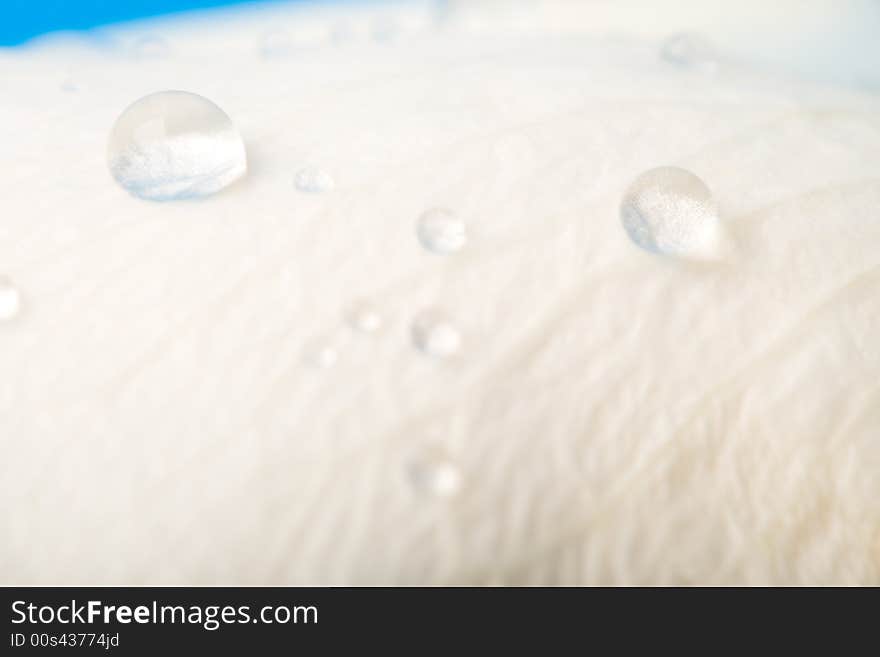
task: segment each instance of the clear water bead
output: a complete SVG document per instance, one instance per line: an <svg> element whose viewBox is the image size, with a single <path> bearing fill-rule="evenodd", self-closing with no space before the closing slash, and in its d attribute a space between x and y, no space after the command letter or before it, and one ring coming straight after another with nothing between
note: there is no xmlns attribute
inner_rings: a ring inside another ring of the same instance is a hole
<svg viewBox="0 0 880 657"><path fill-rule="evenodd" d="M458 252L467 244L467 227L464 221L452 212L442 208L434 208L422 214L417 223L417 237L424 248L433 253L441 255L446 255Z"/></svg>
<svg viewBox="0 0 880 657"><path fill-rule="evenodd" d="M436 497L448 498L458 493L461 487L463 477L457 464L444 454L437 452L424 454L413 460L409 465L408 472L411 483L418 493Z"/></svg>
<svg viewBox="0 0 880 657"><path fill-rule="evenodd" d="M669 63L685 68L697 69L710 73L715 71L718 66L718 60L716 52L711 43L697 34L684 33L674 35L667 39L661 47L661 57Z"/></svg>
<svg viewBox="0 0 880 657"><path fill-rule="evenodd" d="M10 321L19 315L21 308L21 296L17 287L6 277L0 277L0 322L5 322Z"/></svg>
<svg viewBox="0 0 880 657"><path fill-rule="evenodd" d="M112 130L108 146L108 165L115 180L133 195L147 200L162 201L203 197L215 193L245 175L247 168L246 150L240 135L230 119L217 105L202 96L184 91L164 91L145 96L128 107L117 120Z"/></svg>
<svg viewBox="0 0 880 657"><path fill-rule="evenodd" d="M411 329L412 340L417 349L429 356L437 358L448 358L454 356L459 350L461 346L461 333L453 323L442 313L432 310L428 310L417 315L413 321Z"/></svg>
<svg viewBox="0 0 880 657"><path fill-rule="evenodd" d="M295 187L301 191L309 193L325 193L333 190L335 186L335 181L329 173L321 169L313 167L306 167L297 172L295 179Z"/></svg>
<svg viewBox="0 0 880 657"><path fill-rule="evenodd" d="M714 256L719 243L720 225L711 192L705 183L693 173L677 167L660 167L648 171L639 176L629 187L624 195L620 210L622 224L629 236L636 245L652 253L700 258Z"/></svg>
<svg viewBox="0 0 880 657"><path fill-rule="evenodd" d="M353 329L362 333L373 333L379 330L382 326L382 318L378 311L371 305L365 302L358 302L349 309L347 316L348 323Z"/></svg>

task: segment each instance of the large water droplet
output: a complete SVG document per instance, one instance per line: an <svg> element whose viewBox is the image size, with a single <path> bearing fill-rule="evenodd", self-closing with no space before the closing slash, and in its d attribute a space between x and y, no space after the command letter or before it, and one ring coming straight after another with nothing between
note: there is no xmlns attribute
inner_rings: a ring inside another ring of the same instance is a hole
<svg viewBox="0 0 880 657"><path fill-rule="evenodd" d="M661 56L668 62L686 68L697 69L709 73L714 72L718 66L718 57L712 44L702 37L695 34L684 33L671 36L666 40L661 48Z"/></svg>
<svg viewBox="0 0 880 657"><path fill-rule="evenodd" d="M180 91L163 91L146 96L129 106L116 121L111 133L108 148L108 163L112 174L118 183L132 194L144 199L160 201L202 197L215 193L245 175L247 167L244 143L229 117L213 102L196 94Z"/></svg>
<svg viewBox="0 0 880 657"><path fill-rule="evenodd" d="M645 250L659 254L677 255L701 258L714 256L719 243L720 229L717 213L711 192L705 183L693 173L677 167L659 167L643 173L631 184L625 193L620 210L622 223L631 240Z"/></svg>
<svg viewBox="0 0 880 657"><path fill-rule="evenodd" d="M326 171L315 167L306 167L297 172L295 179L295 186L301 191L311 193L323 193L332 191L335 186L335 182L331 175Z"/></svg>
<svg viewBox="0 0 880 657"><path fill-rule="evenodd" d="M437 208L426 211L418 220L416 230L418 238L424 248L435 254L446 255L460 251L467 244L467 227L463 220L449 210Z"/></svg>
<svg viewBox="0 0 880 657"><path fill-rule="evenodd" d="M21 308L21 296L18 289L9 278L0 275L0 322L5 322L10 321L19 315Z"/></svg>
<svg viewBox="0 0 880 657"><path fill-rule="evenodd" d="M351 328L363 333L373 333L379 330L382 326L382 318L378 311L370 304L363 302L357 302L351 306L347 314L347 320Z"/></svg>
<svg viewBox="0 0 880 657"><path fill-rule="evenodd" d="M427 310L418 314L413 321L411 329L411 334L414 345L425 354L437 358L447 358L453 356L459 351L461 344L461 334L457 327L441 312L434 310Z"/></svg>
<svg viewBox="0 0 880 657"><path fill-rule="evenodd" d="M408 472L411 483L418 493L435 497L448 498L458 493L461 487L463 477L460 469L456 463L440 451L431 451L423 454L415 458L409 465Z"/></svg>

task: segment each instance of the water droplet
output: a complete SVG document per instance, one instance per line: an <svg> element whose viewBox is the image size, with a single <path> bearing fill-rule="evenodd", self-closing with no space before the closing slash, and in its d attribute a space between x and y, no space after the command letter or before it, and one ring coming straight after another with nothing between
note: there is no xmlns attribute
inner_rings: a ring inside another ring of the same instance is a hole
<svg viewBox="0 0 880 657"><path fill-rule="evenodd" d="M132 57L140 60L159 59L168 57L170 53L170 48L167 42L161 37L154 35L148 35L138 38L133 44L131 50Z"/></svg>
<svg viewBox="0 0 880 657"><path fill-rule="evenodd" d="M643 173L631 184L625 193L621 206L621 221L630 238L640 247L652 253L698 257L711 257L718 247L720 227L711 191L701 179L689 171L675 167L659 167Z"/></svg>
<svg viewBox="0 0 880 657"><path fill-rule="evenodd" d="M290 56L296 49L296 42L292 34L283 29L273 29L265 33L260 37L259 46L260 54L265 58L274 58Z"/></svg>
<svg viewBox="0 0 880 657"><path fill-rule="evenodd" d="M111 132L108 148L108 162L112 175L120 185L134 195L144 199L160 201L202 197L215 193L246 174L247 167L245 147L240 135L228 116L213 102L196 94L180 91L164 91L145 96L128 107L117 120Z"/></svg>
<svg viewBox="0 0 880 657"><path fill-rule="evenodd" d="M317 340L308 345L304 352L304 360L306 364L323 369L329 368L336 364L338 360L338 351L336 346L331 340Z"/></svg>
<svg viewBox="0 0 880 657"><path fill-rule="evenodd" d="M335 181L329 173L321 169L313 167L306 167L297 172L295 179L295 186L301 191L311 193L323 193L332 191L335 186Z"/></svg>
<svg viewBox="0 0 880 657"><path fill-rule="evenodd" d="M402 31L397 21L391 17L383 17L376 20L371 27L371 33L374 40L379 43L388 44L400 38Z"/></svg>
<svg viewBox="0 0 880 657"><path fill-rule="evenodd" d="M458 9L460 9L453 0L435 0L434 5L434 19L437 25L442 28L447 27L454 19Z"/></svg>
<svg viewBox="0 0 880 657"><path fill-rule="evenodd" d="M70 76L62 81L60 87L63 92L68 93L75 93L79 90L78 86L74 80Z"/></svg>
<svg viewBox="0 0 880 657"><path fill-rule="evenodd" d="M416 316L412 323L411 334L414 345L425 354L437 358L447 358L453 356L459 351L461 344L461 334L454 324L443 314L434 310L426 310Z"/></svg>
<svg viewBox="0 0 880 657"><path fill-rule="evenodd" d="M714 72L718 65L718 58L712 45L700 35L683 33L672 36L666 40L661 49L661 56L668 62L682 67L702 70L709 73Z"/></svg>
<svg viewBox="0 0 880 657"><path fill-rule="evenodd" d="M371 305L365 302L358 302L349 309L347 317L349 325L354 329L363 333L373 333L379 330L382 326L382 318L378 311Z"/></svg>
<svg viewBox="0 0 880 657"><path fill-rule="evenodd" d="M351 25L346 21L338 21L331 29L329 35L330 42L335 46L342 46L351 43L355 38L355 33Z"/></svg>
<svg viewBox="0 0 880 657"><path fill-rule="evenodd" d="M434 254L447 255L460 251L467 244L467 225L451 211L440 208L436 208L423 213L417 223L417 236L423 247Z"/></svg>
<svg viewBox="0 0 880 657"><path fill-rule="evenodd" d="M11 280L4 276L0 276L0 322L5 322L10 321L19 315L21 308L21 296L17 287L13 284Z"/></svg>
<svg viewBox="0 0 880 657"><path fill-rule="evenodd" d="M418 493L436 497L448 498L458 493L461 488L463 479L461 471L457 464L447 456L440 452L436 451L430 453L426 453L414 459L409 465L408 472L411 483Z"/></svg>

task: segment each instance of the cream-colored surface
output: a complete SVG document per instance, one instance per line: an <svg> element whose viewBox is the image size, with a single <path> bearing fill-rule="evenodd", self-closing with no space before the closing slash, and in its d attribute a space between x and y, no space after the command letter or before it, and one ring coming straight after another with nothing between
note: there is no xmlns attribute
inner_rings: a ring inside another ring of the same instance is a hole
<svg viewBox="0 0 880 657"><path fill-rule="evenodd" d="M178 584L611 583L880 584L880 100L853 88L819 85L726 62L715 77L677 69L657 59L659 34L598 32L591 3L540 3L524 32L494 5L453 5L445 14L427 8L311 11L130 27L96 51L71 41L0 54L2 145L0 271L19 285L25 307L20 319L0 330L0 583ZM204 94L229 113L246 139L250 168L246 180L205 201L158 204L137 200L113 183L104 161L107 135L119 112L141 95L174 88ZM651 256L630 244L618 221L618 201L631 178L665 163L692 169L713 188L729 236L722 262L697 265ZM448 207L471 221L471 243L459 255L426 255L413 234L417 216L432 206ZM446 362L427 359L411 346L408 321L424 308L442 308L464 332L460 356ZM461 466L461 489L456 497L435 500L412 491L407 468L423 449L447 453ZM289 18L302 45L288 57L263 59L259 35ZM142 60L120 55L138 30L165 34L173 52L168 59ZM382 330L362 336L346 328L345 309L366 298L384 314ZM292 182L304 165L331 172L337 187L325 195L302 194ZM338 341L339 361L327 370L303 364L303 350L324 337Z"/></svg>

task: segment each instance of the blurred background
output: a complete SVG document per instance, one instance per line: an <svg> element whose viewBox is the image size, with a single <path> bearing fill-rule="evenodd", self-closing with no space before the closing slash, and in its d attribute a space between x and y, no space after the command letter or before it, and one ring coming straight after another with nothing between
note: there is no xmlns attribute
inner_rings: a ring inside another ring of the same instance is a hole
<svg viewBox="0 0 880 657"><path fill-rule="evenodd" d="M875 0L778 0L770 3L759 0L662 0L651 2L640 0L269 0L258 1L194 0L4 0L0 28L0 46L17 46L41 35L60 31L89 30L124 21L189 14L195 17L214 15L236 20L233 16L288 6L306 8L325 6L357 8L391 6L435 9L437 15L473 30L495 29L500 23L527 33L532 25L568 32L606 34L640 37L661 37L677 31L693 31L702 33L730 54L750 63L772 65L783 71L825 81L839 82L874 89L880 88L880 3ZM591 20L584 23L585 7Z"/></svg>
<svg viewBox="0 0 880 657"><path fill-rule="evenodd" d="M47 0L38 3L26 0L6 0L3 4L3 20L0 24L0 45L17 45L39 34L61 30L84 30L111 23L184 11L255 3L236 0Z"/></svg>

